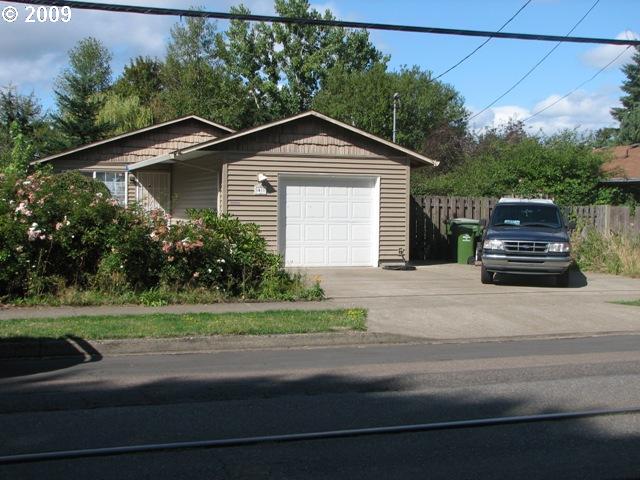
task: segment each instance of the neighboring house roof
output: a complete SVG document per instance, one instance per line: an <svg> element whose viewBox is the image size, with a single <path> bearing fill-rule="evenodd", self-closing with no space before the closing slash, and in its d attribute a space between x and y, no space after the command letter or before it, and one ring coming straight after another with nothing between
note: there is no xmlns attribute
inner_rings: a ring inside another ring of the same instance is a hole
<svg viewBox="0 0 640 480"><path fill-rule="evenodd" d="M56 154L48 156L44 158L33 161L32 164L38 164L46 162L75 153L129 137L148 132L157 129L183 122L195 120L216 128L228 133L234 133L234 130L222 125L195 115L190 115L157 124L113 137L107 139L94 142L77 147L72 148Z"/></svg>
<svg viewBox="0 0 640 480"><path fill-rule="evenodd" d="M357 128L310 109L310 111L305 112L272 122L240 131L185 148L180 151L180 154L185 154L196 151L203 150L253 134L270 128L308 117L315 117L323 120L355 133L399 152L415 160L419 163L437 166L439 162L416 152Z"/></svg>
<svg viewBox="0 0 640 480"><path fill-rule="evenodd" d="M612 175L606 182L612 183L640 182L640 144L633 144L613 147L607 150L613 157L603 165L603 171Z"/></svg>

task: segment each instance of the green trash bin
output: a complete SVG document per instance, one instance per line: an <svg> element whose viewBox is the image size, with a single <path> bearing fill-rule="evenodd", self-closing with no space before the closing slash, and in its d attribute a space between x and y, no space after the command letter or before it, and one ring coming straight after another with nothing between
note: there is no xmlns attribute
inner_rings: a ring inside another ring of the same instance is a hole
<svg viewBox="0 0 640 480"><path fill-rule="evenodd" d="M460 264L467 264L470 257L475 257L476 244L482 233L482 227L479 220L463 218L455 218L448 221L447 226L447 232L450 237L450 241L453 259Z"/></svg>

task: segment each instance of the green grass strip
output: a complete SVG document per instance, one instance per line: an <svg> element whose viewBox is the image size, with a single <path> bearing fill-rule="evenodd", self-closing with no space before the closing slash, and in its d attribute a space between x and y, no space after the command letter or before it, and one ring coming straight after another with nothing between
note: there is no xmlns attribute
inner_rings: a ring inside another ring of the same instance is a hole
<svg viewBox="0 0 640 480"><path fill-rule="evenodd" d="M133 338L157 338L220 335L255 335L311 333L345 331L366 331L366 309L337 309L333 310L305 311L301 310L279 310L260 312L226 313L150 314L101 316L83 316L71 317L0 320L0 338L8 339L29 338L63 338L67 336L74 336L89 340Z"/></svg>
<svg viewBox="0 0 640 480"><path fill-rule="evenodd" d="M634 300L630 301L615 301L610 303L632 306L640 306L640 300Z"/></svg>

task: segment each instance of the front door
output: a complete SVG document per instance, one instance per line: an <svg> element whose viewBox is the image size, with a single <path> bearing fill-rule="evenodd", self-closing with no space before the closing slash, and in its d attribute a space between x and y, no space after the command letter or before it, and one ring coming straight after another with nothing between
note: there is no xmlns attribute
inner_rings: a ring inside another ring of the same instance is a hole
<svg viewBox="0 0 640 480"><path fill-rule="evenodd" d="M136 197L137 202L145 211L160 210L166 212L170 212L170 176L169 172L138 172L136 175L137 180Z"/></svg>

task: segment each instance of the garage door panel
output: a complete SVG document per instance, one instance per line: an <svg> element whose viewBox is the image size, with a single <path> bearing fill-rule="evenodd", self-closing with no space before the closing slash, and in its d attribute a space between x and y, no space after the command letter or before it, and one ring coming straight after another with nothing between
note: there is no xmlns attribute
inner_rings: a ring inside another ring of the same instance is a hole
<svg viewBox="0 0 640 480"><path fill-rule="evenodd" d="M349 217L349 204L347 200L343 202L329 202L329 218L333 220L334 219L340 219L347 220Z"/></svg>
<svg viewBox="0 0 640 480"><path fill-rule="evenodd" d="M301 225L297 224L288 224L286 227L286 236L290 241L295 242L302 240L301 229Z"/></svg>
<svg viewBox="0 0 640 480"><path fill-rule="evenodd" d="M372 239L372 230L370 225L366 224L351 224L351 239L354 241L358 241L363 242L361 241L370 242Z"/></svg>
<svg viewBox="0 0 640 480"><path fill-rule="evenodd" d="M304 242L321 242L325 241L325 224L308 224L304 226Z"/></svg>
<svg viewBox="0 0 640 480"><path fill-rule="evenodd" d="M286 214L287 218L294 219L299 219L302 217L301 212L302 212L301 207L301 202L291 199L287 202L286 209Z"/></svg>
<svg viewBox="0 0 640 480"><path fill-rule="evenodd" d="M329 236L328 240L333 241L344 242L349 240L349 232L350 226L345 223L343 224L332 224L328 226Z"/></svg>
<svg viewBox="0 0 640 480"><path fill-rule="evenodd" d="M377 263L374 253L377 247L374 231L378 213L373 208L377 204L373 179L317 177L313 178L287 179L281 183L282 201L286 202L286 207L281 209L285 212L284 225L283 252L287 266L370 266Z"/></svg>
<svg viewBox="0 0 640 480"><path fill-rule="evenodd" d="M351 217L354 219L360 219L370 221L371 219L371 202L352 202L351 207Z"/></svg>
<svg viewBox="0 0 640 480"><path fill-rule="evenodd" d="M312 201L308 200L304 202L305 210L305 218L310 219L320 219L324 218L325 214L325 203L321 201Z"/></svg>

